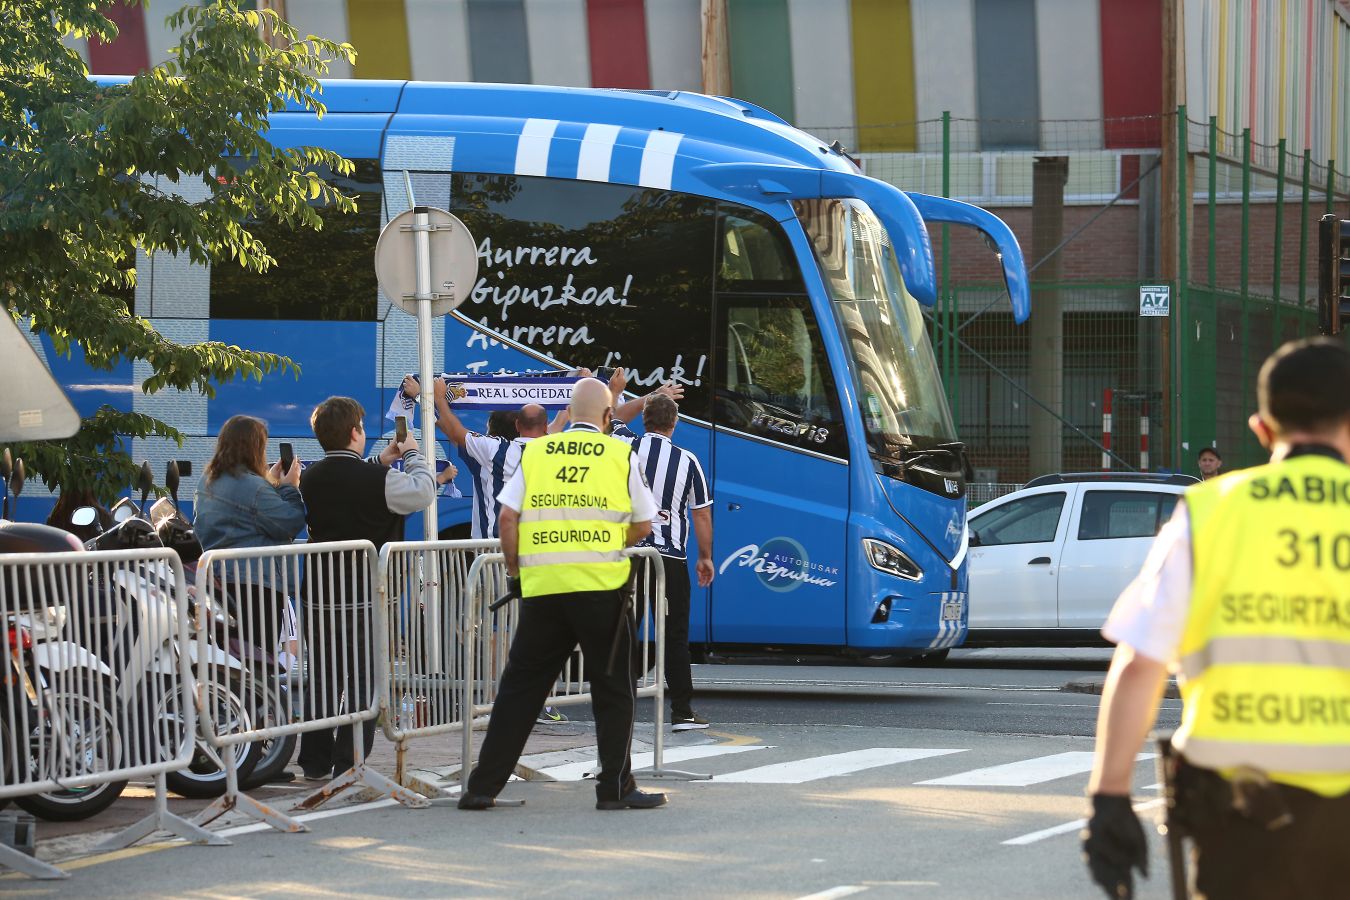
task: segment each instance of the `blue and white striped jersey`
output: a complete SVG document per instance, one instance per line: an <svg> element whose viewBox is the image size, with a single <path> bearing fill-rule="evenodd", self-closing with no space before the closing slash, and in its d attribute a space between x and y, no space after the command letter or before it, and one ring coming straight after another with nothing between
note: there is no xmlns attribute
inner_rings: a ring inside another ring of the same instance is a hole
<svg viewBox="0 0 1350 900"><path fill-rule="evenodd" d="M470 432L459 452L474 482L471 534L472 539L499 538L498 519L500 508L497 496L519 467L524 447L529 438L509 439Z"/></svg>
<svg viewBox="0 0 1350 900"><path fill-rule="evenodd" d="M653 433L638 436L620 420L614 418L612 434L631 443L638 460L644 477L657 503L658 511L652 521L653 531L639 546L654 546L663 556L685 559L690 526L688 510L702 508L711 504L712 500L705 475L695 454L677 446L666 436Z"/></svg>

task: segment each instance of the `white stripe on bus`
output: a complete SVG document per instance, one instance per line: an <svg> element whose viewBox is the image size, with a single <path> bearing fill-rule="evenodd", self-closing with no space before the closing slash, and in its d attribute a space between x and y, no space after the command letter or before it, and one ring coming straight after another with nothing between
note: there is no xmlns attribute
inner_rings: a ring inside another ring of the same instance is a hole
<svg viewBox="0 0 1350 900"><path fill-rule="evenodd" d="M670 189L677 149L683 137L680 133L660 131L651 131L648 136L642 156L639 178L640 186L666 190Z"/></svg>
<svg viewBox="0 0 1350 900"><path fill-rule="evenodd" d="M592 123L587 126L580 149L577 174L579 180L606 182L610 180L612 150L621 129L619 125Z"/></svg>
<svg viewBox="0 0 1350 900"><path fill-rule="evenodd" d="M553 136L559 123L559 120L552 120L531 118L526 120L518 144L515 166L515 175L543 176L547 174L549 151Z"/></svg>

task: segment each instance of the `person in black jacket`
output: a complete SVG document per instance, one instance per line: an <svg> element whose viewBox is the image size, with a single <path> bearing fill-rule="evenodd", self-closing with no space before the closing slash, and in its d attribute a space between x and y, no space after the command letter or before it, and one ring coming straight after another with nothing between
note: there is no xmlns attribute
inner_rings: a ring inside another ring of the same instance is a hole
<svg viewBox="0 0 1350 900"><path fill-rule="evenodd" d="M348 397L330 397L313 410L311 425L326 456L304 469L299 486L305 504L310 543L369 539L377 548L402 537L403 517L435 502L437 483L431 466L423 459L411 431L401 445L392 441L378 454L363 460L360 455L366 444L363 406ZM363 557L345 556L338 564L321 563L306 573L305 624L312 687L305 690L312 718L365 709L369 704L374 661L367 656L374 597L368 590ZM307 779L318 780L341 774L353 765L352 727L304 733L298 758ZM364 722L364 752L369 753L373 744L375 722ZM403 472L390 468L390 462L402 458Z"/></svg>

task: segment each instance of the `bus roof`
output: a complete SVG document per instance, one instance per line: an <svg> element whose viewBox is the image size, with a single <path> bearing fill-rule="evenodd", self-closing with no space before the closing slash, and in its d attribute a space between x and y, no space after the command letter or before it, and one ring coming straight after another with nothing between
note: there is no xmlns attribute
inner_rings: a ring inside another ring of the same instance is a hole
<svg viewBox="0 0 1350 900"><path fill-rule="evenodd" d="M321 98L328 110L323 122L297 105L272 117L269 139L281 146L321 145L353 158L380 158L386 169L526 174L631 184L709 194L708 185L689 179L691 169L710 163L761 163L818 171L858 172L848 157L758 106L735 100L692 93L518 85L357 80L324 80Z"/></svg>

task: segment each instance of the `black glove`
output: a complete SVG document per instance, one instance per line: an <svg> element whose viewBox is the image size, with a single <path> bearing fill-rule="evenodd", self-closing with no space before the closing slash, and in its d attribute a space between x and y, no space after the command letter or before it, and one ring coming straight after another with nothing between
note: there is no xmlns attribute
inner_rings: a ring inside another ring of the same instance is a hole
<svg viewBox="0 0 1350 900"><path fill-rule="evenodd" d="M1086 829L1082 833L1084 857L1094 881L1114 900L1128 900L1133 897L1133 883L1132 868L1138 868L1142 876L1148 877L1148 847L1142 826L1134 810L1129 796L1096 794L1091 797L1093 812Z"/></svg>
<svg viewBox="0 0 1350 900"><path fill-rule="evenodd" d="M494 612L516 599L521 599L523 595L519 576L510 577L510 575L507 580L507 592L489 605L488 612Z"/></svg>

